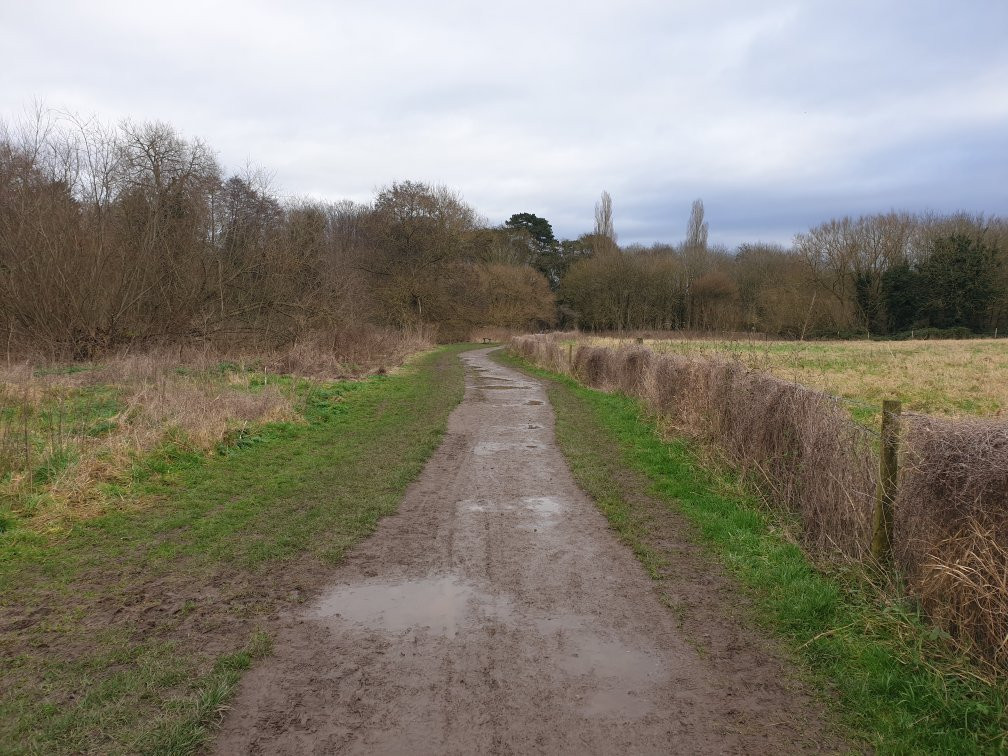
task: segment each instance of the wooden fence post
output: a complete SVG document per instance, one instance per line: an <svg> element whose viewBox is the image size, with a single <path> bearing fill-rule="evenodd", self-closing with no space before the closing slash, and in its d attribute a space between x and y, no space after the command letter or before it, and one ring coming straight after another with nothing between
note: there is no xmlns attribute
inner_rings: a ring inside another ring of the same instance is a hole
<svg viewBox="0 0 1008 756"><path fill-rule="evenodd" d="M898 453L900 430L901 402L897 400L884 400L881 427L881 444L879 478L875 508L873 516L871 550L872 556L881 561L888 559L891 553L893 529L893 505L897 490L898 464Z"/></svg>
<svg viewBox="0 0 1008 756"><path fill-rule="evenodd" d="M573 343L568 343L568 362L569 372L573 375Z"/></svg>

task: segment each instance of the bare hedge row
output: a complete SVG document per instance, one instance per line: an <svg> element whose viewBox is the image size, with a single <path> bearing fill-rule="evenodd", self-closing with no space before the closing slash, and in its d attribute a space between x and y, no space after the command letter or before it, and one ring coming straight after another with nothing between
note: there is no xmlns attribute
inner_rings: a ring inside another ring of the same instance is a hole
<svg viewBox="0 0 1008 756"><path fill-rule="evenodd" d="M818 558L869 559L872 514L878 477L878 457L870 434L853 422L845 408L832 396L752 370L737 361L659 354L643 347L612 348L572 344L562 334L516 337L510 344L516 353L543 368L570 375L591 388L621 392L640 399L662 425L718 451L753 480L770 501L799 515L805 547ZM894 557L911 591L935 623L956 638L1001 664L1008 664L1008 422L1000 420L950 420L912 415L905 417L901 451L899 490L895 506Z"/></svg>

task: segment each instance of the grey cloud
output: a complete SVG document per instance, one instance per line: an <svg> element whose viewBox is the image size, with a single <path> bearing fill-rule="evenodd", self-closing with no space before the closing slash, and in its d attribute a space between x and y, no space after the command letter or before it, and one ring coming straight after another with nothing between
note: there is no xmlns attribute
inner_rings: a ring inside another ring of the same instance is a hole
<svg viewBox="0 0 1008 756"><path fill-rule="evenodd" d="M787 241L797 232L831 216L896 208L1006 212L1008 153L1008 51L1000 39L1008 23L1008 6L999 1L857 2L585 2L574 11L559 2L492 4L442 1L429 3L203 2L184 0L167 6L127 2L8 3L0 8L0 44L18 64L0 70L0 117L12 118L33 99L110 118L161 119L211 143L227 166L240 169L249 159L274 171L277 186L290 194L362 199L390 179L409 178L444 182L459 190L494 223L522 209L545 215L567 237L591 229L593 203L603 188L613 193L619 237L626 242L680 239L692 198L706 199L712 238L730 244L747 239Z"/></svg>

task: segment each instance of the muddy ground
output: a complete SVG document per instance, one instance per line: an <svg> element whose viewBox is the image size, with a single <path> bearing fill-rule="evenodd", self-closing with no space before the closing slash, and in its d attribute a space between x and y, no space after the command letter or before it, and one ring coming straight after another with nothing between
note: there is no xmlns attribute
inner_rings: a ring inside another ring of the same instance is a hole
<svg viewBox="0 0 1008 756"><path fill-rule="evenodd" d="M668 605L629 549L619 542L594 504L579 490L554 440L552 412L541 383L492 361L486 349L463 354L467 375L466 397L451 416L445 441L405 497L398 514L383 520L376 534L353 551L325 591L281 623L272 655L247 674L214 744L218 753L777 753L843 750L825 723L820 706L800 688L787 664L739 618L736 592L725 578L702 569L687 536L670 529L668 538L682 538L683 575L674 590L679 604L703 608L697 616L718 618L703 625L702 644Z"/></svg>

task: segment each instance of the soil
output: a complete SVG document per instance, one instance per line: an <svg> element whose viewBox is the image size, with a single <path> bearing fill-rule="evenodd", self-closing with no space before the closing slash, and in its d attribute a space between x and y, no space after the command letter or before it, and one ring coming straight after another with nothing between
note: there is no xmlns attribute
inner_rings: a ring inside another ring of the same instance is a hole
<svg viewBox="0 0 1008 756"><path fill-rule="evenodd" d="M706 566L684 529L675 524L664 536L671 553L682 553L683 577L653 581L576 483L554 439L553 412L541 383L493 361L485 349L462 354L467 373L465 398L451 416L445 440L407 494L397 514L383 519L375 535L354 549L321 594L281 619L272 655L246 674L214 744L220 754L385 753L775 753L848 750L832 733L817 699L803 691L786 662L743 621L731 582ZM669 605L697 608L686 619Z"/></svg>

